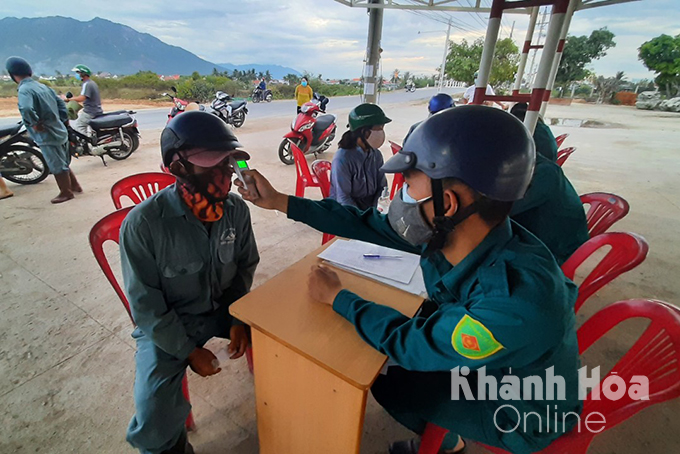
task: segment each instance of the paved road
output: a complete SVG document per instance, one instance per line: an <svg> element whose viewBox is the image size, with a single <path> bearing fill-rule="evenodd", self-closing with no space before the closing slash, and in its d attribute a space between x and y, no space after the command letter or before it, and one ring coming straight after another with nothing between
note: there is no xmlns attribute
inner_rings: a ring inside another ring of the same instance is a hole
<svg viewBox="0 0 680 454"><path fill-rule="evenodd" d="M295 100L282 100L269 103L248 103L249 114L247 119L254 119L290 115L291 119L295 114ZM149 109L139 110L136 115L141 131L163 128L167 119L168 107L160 109ZM380 104L385 105L422 100L433 96L436 92L435 88L420 89L413 93L407 93L402 90L381 94ZM332 97L327 109L330 114L335 110L352 108L360 103L360 96ZM0 118L0 126L8 126L19 121L19 117ZM461 89L448 89L447 92L453 95L460 94L465 90Z"/></svg>

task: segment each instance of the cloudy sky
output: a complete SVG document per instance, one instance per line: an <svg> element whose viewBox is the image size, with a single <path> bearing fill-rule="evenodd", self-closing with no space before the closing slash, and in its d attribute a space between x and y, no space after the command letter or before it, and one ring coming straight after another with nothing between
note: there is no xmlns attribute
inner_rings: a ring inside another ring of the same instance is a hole
<svg viewBox="0 0 680 454"><path fill-rule="evenodd" d="M366 45L368 17L365 9L350 8L331 0L187 0L178 2L163 0L118 0L111 2L96 0L23 0L3 3L2 15L19 17L67 16L86 21L98 16L149 33L170 44L180 46L212 62L240 64L255 63L278 64L329 77L357 77L361 74ZM597 73L607 77L622 69L630 79L653 77L637 59L637 49L643 42L663 33L674 35L680 33L680 14L677 0L643 0L626 4L609 6L577 12L572 22L570 33L580 35L605 26L615 33L617 46L591 68ZM385 12L382 44L383 50L383 74L387 76L396 68L417 73L432 73L441 63L446 26L439 21L448 16L440 14L417 14L405 11L389 10ZM482 14L454 13L453 41L476 39L484 35L486 17ZM504 17L502 37L508 37L514 21L513 39L519 44L523 41L528 20L526 16L512 14ZM472 0L458 0L464 5ZM482 4L490 4L491 0L482 0Z"/></svg>

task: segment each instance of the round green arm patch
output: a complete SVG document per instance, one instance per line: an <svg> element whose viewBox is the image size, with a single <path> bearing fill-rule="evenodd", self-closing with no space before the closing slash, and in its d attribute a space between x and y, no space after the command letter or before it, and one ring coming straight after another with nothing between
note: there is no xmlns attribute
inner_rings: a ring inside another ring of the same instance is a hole
<svg viewBox="0 0 680 454"><path fill-rule="evenodd" d="M497 341L489 329L488 329L480 322L466 314L458 323L453 332L451 340L454 350L462 356L469 359L477 360L486 358L494 354L505 347Z"/></svg>

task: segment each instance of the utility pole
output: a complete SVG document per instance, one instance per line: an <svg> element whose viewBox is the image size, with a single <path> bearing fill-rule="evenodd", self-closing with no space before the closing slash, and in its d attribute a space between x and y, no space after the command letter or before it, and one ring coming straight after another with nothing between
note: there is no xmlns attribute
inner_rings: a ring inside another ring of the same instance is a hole
<svg viewBox="0 0 680 454"><path fill-rule="evenodd" d="M380 82L378 79L380 56L380 41L382 33L383 15L383 8L369 8L369 28L368 32L367 61L364 72L364 102L372 103L376 103L377 99L377 89L376 84ZM373 4L383 4L385 0L369 0Z"/></svg>
<svg viewBox="0 0 680 454"><path fill-rule="evenodd" d="M450 36L451 26L451 20L449 20L448 25L445 44L444 51L440 73L439 89L438 90L440 93L443 89L445 76L445 67L448 53Z"/></svg>
<svg viewBox="0 0 680 454"><path fill-rule="evenodd" d="M509 38L512 39L514 30L515 24L516 21L513 21Z"/></svg>

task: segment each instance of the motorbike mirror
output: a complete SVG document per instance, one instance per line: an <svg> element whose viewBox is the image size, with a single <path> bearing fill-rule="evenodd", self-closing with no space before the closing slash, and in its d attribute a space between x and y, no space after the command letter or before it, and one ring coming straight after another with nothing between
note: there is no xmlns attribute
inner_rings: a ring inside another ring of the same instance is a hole
<svg viewBox="0 0 680 454"><path fill-rule="evenodd" d="M171 90L175 93L177 93L177 90L175 86L171 86Z"/></svg>

